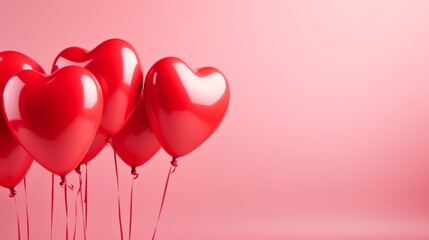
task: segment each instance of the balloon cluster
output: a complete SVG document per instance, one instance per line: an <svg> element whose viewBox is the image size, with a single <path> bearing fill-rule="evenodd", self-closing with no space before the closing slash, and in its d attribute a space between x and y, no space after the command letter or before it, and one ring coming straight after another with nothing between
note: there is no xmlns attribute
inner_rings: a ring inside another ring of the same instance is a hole
<svg viewBox="0 0 429 240"><path fill-rule="evenodd" d="M112 144L120 158L133 169L145 163L155 155L161 147L173 158L173 164L176 164L176 159L190 153L206 140L217 128L225 116L228 107L230 95L227 80L218 70L208 67L192 70L180 59L172 57L162 59L153 65L146 76L144 86L142 68L135 50L128 42L118 39L112 39L104 42L91 51L76 47L67 48L60 53L54 61L51 74L45 74L41 66L29 57L21 53L10 51L0 52L0 91L2 98L2 109L0 113L0 186L12 189L25 177L34 160L52 173L64 177L80 165L88 162L98 155L107 143Z"/></svg>

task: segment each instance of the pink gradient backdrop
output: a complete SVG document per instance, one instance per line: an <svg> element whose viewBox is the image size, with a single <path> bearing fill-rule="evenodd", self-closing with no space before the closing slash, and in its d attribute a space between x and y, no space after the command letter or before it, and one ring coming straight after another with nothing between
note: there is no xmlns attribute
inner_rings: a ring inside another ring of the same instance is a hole
<svg viewBox="0 0 429 240"><path fill-rule="evenodd" d="M76 45L91 49L104 40L113 37L125 38L138 49L145 71L158 59L171 55L180 57L195 67L211 65L221 69L229 79L232 93L231 105L225 121L214 135L196 151L181 159L179 169L174 173L157 239L241 239L429 239L429 27L429 1L389 1L385 0L345 1L232 1L224 0L202 1L76 1L1 1L0 6L0 50L18 50L31 56L47 70L57 53L69 46ZM90 164L90 194L89 239L119 239L112 149L108 148ZM136 183L133 239L150 239L155 222L169 161L168 155L161 151L149 163L138 169L140 177ZM49 239L49 221L50 175L35 163L28 176L32 239ZM13 201L7 197L7 190L0 189L0 239L16 239L16 228ZM64 225L63 201L60 187L56 185L55 239L63 239ZM126 217L131 176L127 167L120 161L121 193ZM18 186L19 202L23 211L22 186ZM71 180L76 184L76 173Z"/></svg>

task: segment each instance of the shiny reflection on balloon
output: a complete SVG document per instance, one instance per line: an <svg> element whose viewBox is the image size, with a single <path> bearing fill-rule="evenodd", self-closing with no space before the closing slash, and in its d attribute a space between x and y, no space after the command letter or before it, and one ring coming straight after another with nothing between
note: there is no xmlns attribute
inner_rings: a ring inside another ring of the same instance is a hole
<svg viewBox="0 0 429 240"><path fill-rule="evenodd" d="M138 62L137 57L133 51L131 49L127 48L123 47L125 48L122 48L122 57L124 61L123 71L123 75L124 83L128 84L126 85L131 85L131 81L133 78L134 72L135 74L136 67L138 67Z"/></svg>
<svg viewBox="0 0 429 240"><path fill-rule="evenodd" d="M3 93L3 97L4 101L9 101L8 105L9 104L13 106L19 106L19 96L17 99L14 95L14 92L8 92L8 91ZM19 77L15 76L16 77L12 77L10 81L9 81L12 88L16 89L20 89L24 88L25 84L24 83ZM21 113L19 108L10 108L8 113L9 119L22 119Z"/></svg>
<svg viewBox="0 0 429 240"><path fill-rule="evenodd" d="M93 93L96 93L97 91L97 86L91 78L87 76L82 76L83 91L85 92L84 94L88 97L84 98L84 108L85 108L89 109L94 107L94 105L98 102L97 95Z"/></svg>
<svg viewBox="0 0 429 240"><path fill-rule="evenodd" d="M223 76L218 72L213 72L208 75L204 76L204 80L202 80L190 69L184 64L177 61L174 65L179 77L182 81L184 87L192 103L195 104L210 106L216 103L224 93L226 88L226 83L223 79ZM197 70L197 75L198 73L202 70Z"/></svg>

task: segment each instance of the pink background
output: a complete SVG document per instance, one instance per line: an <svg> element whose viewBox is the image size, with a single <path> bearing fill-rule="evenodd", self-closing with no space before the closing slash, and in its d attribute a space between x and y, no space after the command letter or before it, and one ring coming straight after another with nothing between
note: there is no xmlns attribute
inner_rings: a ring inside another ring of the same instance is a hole
<svg viewBox="0 0 429 240"><path fill-rule="evenodd" d="M172 55L182 58L194 67L212 65L222 70L229 79L232 95L230 108L225 120L216 133L197 150L180 160L180 167L173 175L157 239L247 239L429 239L429 2L373 0L360 1L239 1L218 0L208 1L76 1L3 1L0 5L0 50L18 50L31 56L49 70L53 58L64 48L75 45L91 49L108 38L117 37L125 39L137 48L146 71L157 59ZM108 148L90 164L90 194L89 239L119 239L112 149ZM138 169L140 177L136 183L133 239L150 239L157 213L168 168L169 156L161 150L150 162ZM28 175L32 239L49 239L50 174L35 163ZM14 206L5 189L0 189L0 239L16 239L16 228ZM61 189L56 183L55 239L64 239L64 209ZM129 169L120 161L121 193L125 223L127 227L130 178ZM23 193L20 184L18 198L23 218ZM75 191L68 201L73 205ZM76 174L72 174L72 181L77 184Z"/></svg>

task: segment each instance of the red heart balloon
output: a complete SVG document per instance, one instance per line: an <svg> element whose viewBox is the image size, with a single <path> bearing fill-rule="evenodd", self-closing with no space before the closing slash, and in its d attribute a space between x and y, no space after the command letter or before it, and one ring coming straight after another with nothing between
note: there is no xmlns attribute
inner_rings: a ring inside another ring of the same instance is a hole
<svg viewBox="0 0 429 240"><path fill-rule="evenodd" d="M122 130L117 135L113 136L113 144L118 155L125 163L134 168L140 166L149 160L159 151L160 147L159 143L150 126L147 116L142 95L136 107L128 121Z"/></svg>
<svg viewBox="0 0 429 240"><path fill-rule="evenodd" d="M25 149L32 155L37 162L52 173L63 176L75 169L87 152L95 136L101 120L103 103L101 90L94 76L86 69L75 66L70 66L59 70L50 76L47 76L31 70L21 71L10 79L6 85L3 96L4 113L9 127Z"/></svg>
<svg viewBox="0 0 429 240"><path fill-rule="evenodd" d="M55 59L52 70L53 72L60 68L67 66L74 65L84 67L93 73L100 85L103 93L104 107L102 121L100 125L100 133L106 135L115 135L123 126L129 117L138 100L143 84L143 77L140 62L135 50L129 43L119 39L112 39L104 42L91 51L88 51L81 48L75 47L68 48L62 51Z"/></svg>
<svg viewBox="0 0 429 240"><path fill-rule="evenodd" d="M229 103L230 95L229 86L225 77L217 69L209 67L202 68L192 71L182 60L173 57L169 57L161 60L154 64L147 74L144 90L145 98L145 104L151 125L162 147L173 157L181 157L191 152L204 142L218 127L226 114Z"/></svg>
<svg viewBox="0 0 429 240"><path fill-rule="evenodd" d="M10 131L5 121L2 107L0 114L0 186L8 188L11 188L17 185L25 176L32 165L33 159L21 146ZM43 73L43 69L33 60L27 56L18 52L10 51L6 51L4 52L0 52L0 94L3 95L4 88L8 80L15 74L25 69L32 69Z"/></svg>

